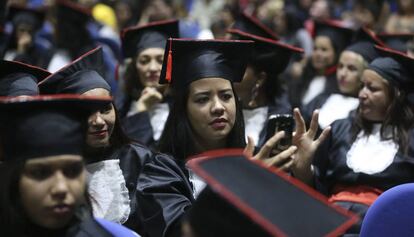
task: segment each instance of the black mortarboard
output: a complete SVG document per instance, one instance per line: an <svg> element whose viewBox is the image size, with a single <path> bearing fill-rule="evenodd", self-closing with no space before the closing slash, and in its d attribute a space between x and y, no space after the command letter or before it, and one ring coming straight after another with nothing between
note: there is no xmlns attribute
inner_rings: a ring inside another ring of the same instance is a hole
<svg viewBox="0 0 414 237"><path fill-rule="evenodd" d="M69 0L57 0L56 2L58 23L61 22L70 22L78 27L82 27L85 23L92 19L92 17L91 10L79 4ZM80 25L75 25L78 24ZM61 29L64 30L66 29Z"/></svg>
<svg viewBox="0 0 414 237"><path fill-rule="evenodd" d="M385 79L398 88L407 92L407 97L411 103L414 103L414 59L403 53L399 51L379 46L375 46L378 50L381 57L376 59L370 63L369 68L370 69L376 72Z"/></svg>
<svg viewBox="0 0 414 237"><path fill-rule="evenodd" d="M125 57L134 57L139 54L143 50L149 48L160 48L164 49L166 42L168 38L179 38L179 27L178 20L168 20L162 21L152 22L146 25L141 26L137 26L124 29L121 34L122 45L122 49Z"/></svg>
<svg viewBox="0 0 414 237"><path fill-rule="evenodd" d="M45 13L44 9L37 9L19 6L12 5L11 7L10 5L8 12L8 17L7 15L8 20L12 22L14 26L24 23L24 24L33 25L35 31L41 28L43 24L45 17Z"/></svg>
<svg viewBox="0 0 414 237"><path fill-rule="evenodd" d="M354 52L360 55L369 63L373 60L379 56L378 51L374 48L375 44L377 45L384 46L384 43L372 32L368 29L364 27L361 27L356 33L354 39L353 44L352 44L345 49L345 50Z"/></svg>
<svg viewBox="0 0 414 237"><path fill-rule="evenodd" d="M406 53L407 51L407 43L410 41L414 41L414 34L412 33L392 33L394 34L386 33L382 33L378 34L378 37L383 40L388 47L395 50Z"/></svg>
<svg viewBox="0 0 414 237"><path fill-rule="evenodd" d="M82 94L90 90L97 88L102 88L111 91L109 84L105 80L102 75L104 75L103 66L103 54L102 49L100 46L84 54L74 61L48 77L38 85L41 94Z"/></svg>
<svg viewBox="0 0 414 237"><path fill-rule="evenodd" d="M350 44L353 36L354 32L353 30L345 26L341 21L330 20L327 20L323 21L315 21L315 29L314 33L315 37L318 36L324 36L328 37L331 41L335 50L336 54L339 55L344 48Z"/></svg>
<svg viewBox="0 0 414 237"><path fill-rule="evenodd" d="M60 95L58 96L13 97L2 97L0 100L0 134L3 152L2 156L5 162L11 162L19 160L24 160L41 157L67 154L74 155L81 155L84 147L88 116L93 112L107 105L110 101L110 97L91 97L68 95Z"/></svg>
<svg viewBox="0 0 414 237"><path fill-rule="evenodd" d="M239 82L242 80L247 64L253 45L253 41L229 40L197 40L175 39L168 39L166 46L159 84L163 84L170 83L172 87L183 87L198 79L212 77L220 77L235 82Z"/></svg>
<svg viewBox="0 0 414 237"><path fill-rule="evenodd" d="M270 29L263 24L257 19L252 16L249 15L244 12L243 12L241 13L240 13L235 22L228 30L230 33L234 30L238 30L244 32L255 35L276 40L278 40L278 38L276 34Z"/></svg>
<svg viewBox="0 0 414 237"><path fill-rule="evenodd" d="M295 53L304 53L303 49L299 48L286 44L266 38L261 37L237 30L234 30L229 33L237 36L240 40L250 40L254 41L254 48L251 59L249 62L254 65L258 68L261 68L265 71L269 73L276 74L282 73L290 62L290 57Z"/></svg>
<svg viewBox="0 0 414 237"><path fill-rule="evenodd" d="M189 212L188 217L190 225L196 234L200 233L209 233L205 236L329 236L336 236L347 229L356 221L357 217L340 208L328 203L326 198L312 189L279 170L272 168L266 168L261 162L253 161L245 156L242 150L221 150L205 153L193 158L188 163L189 167L208 184L209 189L203 190ZM247 234L235 235L234 230Z"/></svg>
<svg viewBox="0 0 414 237"><path fill-rule="evenodd" d="M39 91L37 83L45 78L51 74L51 73L43 69L30 65L14 61L0 60L0 96L10 96L33 95L38 95Z"/></svg>

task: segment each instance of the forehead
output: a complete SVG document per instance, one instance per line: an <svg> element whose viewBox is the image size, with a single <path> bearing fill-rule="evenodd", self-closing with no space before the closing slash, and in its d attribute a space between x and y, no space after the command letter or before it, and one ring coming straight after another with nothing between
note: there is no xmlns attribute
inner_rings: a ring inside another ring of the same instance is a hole
<svg viewBox="0 0 414 237"><path fill-rule="evenodd" d="M148 48L139 53L138 57L157 56L165 54L164 53L164 49L160 48Z"/></svg>
<svg viewBox="0 0 414 237"><path fill-rule="evenodd" d="M316 35L315 41L315 45L328 47L331 46L332 46L330 38L326 36L322 35L318 35L317 37Z"/></svg>
<svg viewBox="0 0 414 237"><path fill-rule="evenodd" d="M204 78L195 81L191 83L189 87L190 91L190 95L192 93L196 93L200 91L220 90L232 90L232 86L230 81L226 79L222 78Z"/></svg>
<svg viewBox="0 0 414 237"><path fill-rule="evenodd" d="M349 64L357 65L358 64L362 64L363 60L362 56L354 52L350 51L344 51L343 53L342 51L340 58L340 62L344 63L345 62Z"/></svg>
<svg viewBox="0 0 414 237"><path fill-rule="evenodd" d="M110 96L110 92L107 90L103 88L97 88L90 90L84 93L83 94L83 95L90 96Z"/></svg>
<svg viewBox="0 0 414 237"><path fill-rule="evenodd" d="M362 76L362 81L369 83L371 83L383 85L385 86L388 85L388 81L387 81L383 78L376 72L370 69L365 69Z"/></svg>

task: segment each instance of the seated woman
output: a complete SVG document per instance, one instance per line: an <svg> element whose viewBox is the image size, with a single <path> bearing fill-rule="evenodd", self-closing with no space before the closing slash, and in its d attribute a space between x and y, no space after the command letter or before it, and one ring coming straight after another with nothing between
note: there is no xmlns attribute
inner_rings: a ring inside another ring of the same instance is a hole
<svg viewBox="0 0 414 237"><path fill-rule="evenodd" d="M352 115L345 119L335 121L331 126L325 129L321 136L327 139L318 147L321 140L311 141L317 130L317 121L312 121L309 131L305 131L304 123L298 111L295 112L297 127L296 135L294 141L298 148L291 171L297 177L311 185L330 197L330 201L360 215L362 220L368 208L382 192L397 185L414 181L414 149L412 141L414 112L413 107L413 90L414 60L406 55L386 48L378 47L382 56L372 61L362 75L363 88L359 92L360 104L355 115ZM360 223L350 230L348 234L358 234L360 229ZM332 134L327 135L330 129Z"/></svg>
<svg viewBox="0 0 414 237"><path fill-rule="evenodd" d="M356 33L355 39L352 45L348 46L340 55L336 73L336 79L339 92L337 93L323 93L316 97L303 108L302 112L306 121L310 123L310 119L314 110L319 109L319 116L318 120L320 128L325 128L330 125L333 121L348 117L349 113L355 110L359 106L358 94L362 85L361 78L363 71L367 68L369 63L379 56L374 47L375 44L382 46L385 45L375 35L365 28L360 28Z"/></svg>
<svg viewBox="0 0 414 237"><path fill-rule="evenodd" d="M205 151L224 148L242 148L246 146L245 141L242 110L233 87L233 82L238 82L242 79L252 45L252 41L205 41L174 39L168 39L160 83L170 83L173 95L173 103L159 146L160 151L173 156L156 158L145 164L139 180L138 185L142 205L143 224L146 228L145 236L180 236L180 222L184 213L191 206L198 194L205 186L204 182L195 175L186 165L189 157ZM261 159L267 158L268 165L281 162L288 167L291 163L290 157L296 148L292 147L276 156L269 157L272 148L284 134L279 132L267 142L254 158ZM248 147L249 153L253 147Z"/></svg>
<svg viewBox="0 0 414 237"><path fill-rule="evenodd" d="M154 153L146 147L129 139L123 132L114 105L110 102L107 107L97 110L89 117L87 134L85 158L88 177L89 193L93 199L92 203L94 215L114 222L123 224L128 227L139 232L140 222L137 212L139 205L136 200L135 196L138 177L142 167L146 160L151 159ZM90 96L110 96L110 87L102 76L102 48L98 47L83 55L72 63L47 78L39 84L41 94L78 94Z"/></svg>
<svg viewBox="0 0 414 237"><path fill-rule="evenodd" d="M167 86L158 84L160 75L166 41L170 37L178 38L179 30L178 20L165 21L155 22L143 26L127 28L121 34L124 57L127 58L125 72L121 73L120 78L120 85L115 98L115 103L120 112L120 116L123 120L122 122L128 135L132 138L146 145L155 146L160 137L169 113L168 94Z"/></svg>
<svg viewBox="0 0 414 237"><path fill-rule="evenodd" d="M250 59L242 81L233 85L242 103L246 135L251 138L257 147L261 147L266 141L267 136L266 131L269 116L276 114L291 114L292 110L285 87L279 76L285 69L290 61L291 56L296 53L302 53L303 50L292 46L251 34L238 30L231 29L229 31L235 39L250 40L255 41L253 53Z"/></svg>
<svg viewBox="0 0 414 237"><path fill-rule="evenodd" d="M322 93L332 93L337 91L337 87L335 78L336 67L339 56L344 48L350 43L353 33L352 29L344 27L343 24L332 21L316 21L315 24L314 48L310 58L304 61L302 66L302 62L292 65L292 70L296 73L292 73L292 77L287 80L290 100L293 107L299 107L307 104L318 95Z"/></svg>
<svg viewBox="0 0 414 237"><path fill-rule="evenodd" d="M55 96L16 98L9 97L0 101L0 105L2 162L0 166L0 223L0 236L7 236L113 236L91 216L89 201L86 192L86 174L82 157L85 140L87 117L95 110L106 106L110 101L108 97L102 97L88 98L69 95L67 96ZM128 231L128 236L133 236L132 232Z"/></svg>

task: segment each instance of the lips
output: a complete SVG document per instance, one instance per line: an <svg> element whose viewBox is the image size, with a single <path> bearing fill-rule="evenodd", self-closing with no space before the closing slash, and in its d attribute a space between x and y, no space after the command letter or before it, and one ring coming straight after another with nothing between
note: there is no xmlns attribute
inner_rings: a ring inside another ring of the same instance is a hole
<svg viewBox="0 0 414 237"><path fill-rule="evenodd" d="M97 131L89 132L90 135L99 137L103 137L107 135L108 133L108 131L106 130L101 130Z"/></svg>
<svg viewBox="0 0 414 237"><path fill-rule="evenodd" d="M60 216L64 216L68 215L72 213L74 209L74 206L72 205L63 204L59 204L51 207L51 210L54 215Z"/></svg>
<svg viewBox="0 0 414 237"><path fill-rule="evenodd" d="M228 122L226 119L222 118L219 118L215 119L211 122L208 124L213 127L213 129L217 130L221 130L225 128Z"/></svg>

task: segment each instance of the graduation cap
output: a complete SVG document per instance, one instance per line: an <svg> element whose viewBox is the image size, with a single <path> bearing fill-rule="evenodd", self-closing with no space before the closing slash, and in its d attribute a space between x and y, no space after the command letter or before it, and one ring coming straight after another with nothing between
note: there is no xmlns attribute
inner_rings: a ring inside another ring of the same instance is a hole
<svg viewBox="0 0 414 237"><path fill-rule="evenodd" d="M131 27L124 29L121 33L122 49L125 57L134 57L139 54L143 50L149 48L160 48L164 49L166 42L168 38L179 38L179 24L178 20L168 20L162 21L152 22L146 25L140 26Z"/></svg>
<svg viewBox="0 0 414 237"><path fill-rule="evenodd" d="M79 4L69 0L57 0L56 2L58 23L65 22L70 22L78 27L80 27L87 22L92 19L92 15L91 10ZM66 29L61 29L64 30Z"/></svg>
<svg viewBox="0 0 414 237"><path fill-rule="evenodd" d="M343 49L350 44L353 36L354 32L351 28L345 27L345 26L342 21L330 20L327 20L323 21L315 21L314 35L315 37L320 36L324 36L328 37L331 41L335 50L336 54L340 54Z"/></svg>
<svg viewBox="0 0 414 237"><path fill-rule="evenodd" d="M357 217L336 206L329 204L326 198L312 189L279 170L272 168L266 168L261 162L253 161L245 156L242 150L233 150L221 150L208 152L195 157L188 162L188 167L207 183L209 188L202 191L193 206L189 211L188 218L190 225L196 234L201 233L209 233L205 236L322 236L337 236L357 221Z"/></svg>
<svg viewBox="0 0 414 237"><path fill-rule="evenodd" d="M105 80L102 75L104 75L103 66L103 54L102 47L99 46L81 56L71 63L54 73L38 84L40 92L40 94L82 94L92 89L101 88L111 91L109 84Z"/></svg>
<svg viewBox="0 0 414 237"><path fill-rule="evenodd" d="M240 40L250 40L254 41L254 48L250 62L258 68L262 68L265 72L277 74L282 73L290 62L290 58L293 54L298 53L304 53L303 49L299 48L286 44L266 38L261 37L237 30L232 30L230 33L237 36Z"/></svg>
<svg viewBox="0 0 414 237"><path fill-rule="evenodd" d="M14 61L0 60L0 96L10 96L33 95L38 95L39 91L37 83L45 78L51 74L51 73L43 69L30 65Z"/></svg>
<svg viewBox="0 0 414 237"><path fill-rule="evenodd" d="M4 162L11 162L49 156L53 156L66 154L71 155L81 155L84 147L87 125L87 118L93 112L107 105L111 101L109 97L90 97L74 95L58 95L54 96L12 97L0 97L0 138L3 152L2 156Z"/></svg>
<svg viewBox="0 0 414 237"><path fill-rule="evenodd" d="M404 91L406 91L408 100L414 104L414 58L410 57L402 52L385 47L375 46L379 53L381 57L376 59L370 63L369 68L370 69L378 73L382 77L388 81L394 86Z"/></svg>
<svg viewBox="0 0 414 237"><path fill-rule="evenodd" d="M278 40L278 38L276 34L270 29L260 22L258 19L251 16L244 12L240 13L235 22L227 31L231 33L236 30L263 37L265 38L269 38L274 40Z"/></svg>
<svg viewBox="0 0 414 237"><path fill-rule="evenodd" d="M364 27L361 27L356 33L355 35L353 44L352 44L345 49L347 51L351 51L356 53L360 55L369 63L373 60L379 56L377 51L374 47L375 45L384 46L385 46L383 42L372 32L368 29Z"/></svg>
<svg viewBox="0 0 414 237"><path fill-rule="evenodd" d="M378 37L383 40L388 47L392 49L406 53L407 51L407 43L410 41L414 41L414 34L412 33L392 33L394 34L386 33L382 33L378 34Z"/></svg>
<svg viewBox="0 0 414 237"><path fill-rule="evenodd" d="M43 24L45 17L46 13L44 9L37 9L14 5L10 5L8 12L7 19L12 22L14 26L16 26L22 24L33 25L34 31L35 31L41 28Z"/></svg>
<svg viewBox="0 0 414 237"><path fill-rule="evenodd" d="M168 39L166 46L159 84L163 84L170 83L173 88L182 88L194 81L204 78L215 77L223 78L233 82L239 82L242 80L253 45L253 41L233 40L197 40L175 39Z"/></svg>

